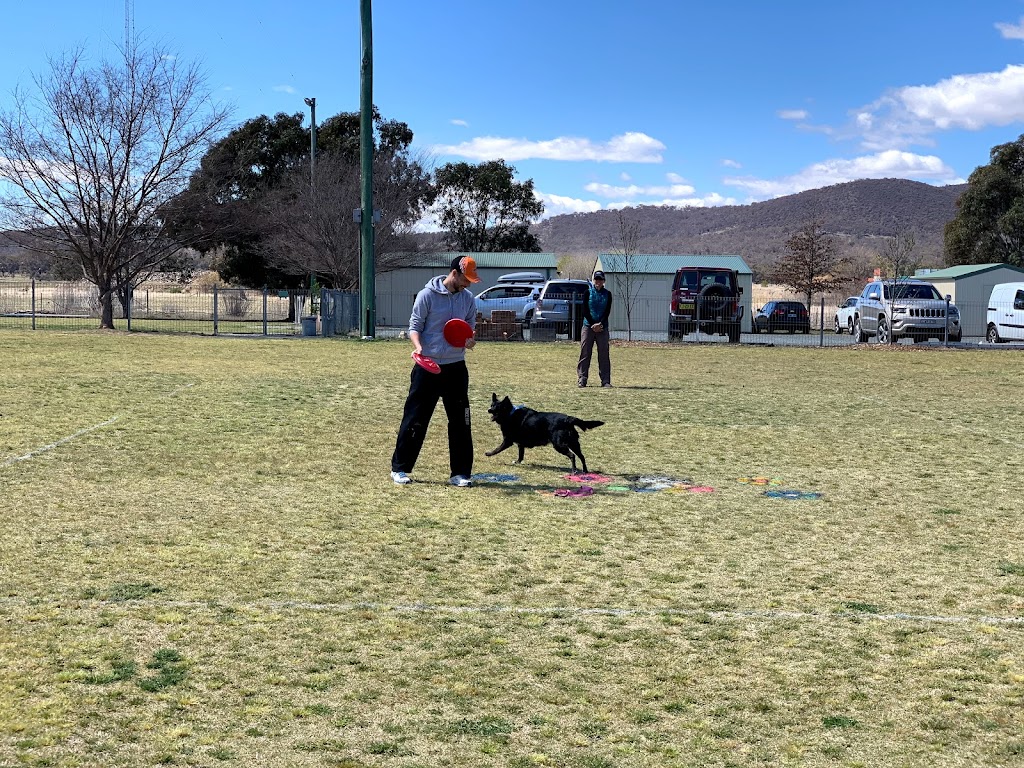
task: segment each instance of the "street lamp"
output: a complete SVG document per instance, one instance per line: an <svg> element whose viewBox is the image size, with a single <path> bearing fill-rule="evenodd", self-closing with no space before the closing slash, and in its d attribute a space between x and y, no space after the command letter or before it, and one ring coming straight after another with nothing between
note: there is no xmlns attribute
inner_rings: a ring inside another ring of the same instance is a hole
<svg viewBox="0 0 1024 768"><path fill-rule="evenodd" d="M316 142L317 126L315 114L316 102L315 97L304 98L306 105L310 107L311 113L311 185L315 179L316 151Z"/></svg>

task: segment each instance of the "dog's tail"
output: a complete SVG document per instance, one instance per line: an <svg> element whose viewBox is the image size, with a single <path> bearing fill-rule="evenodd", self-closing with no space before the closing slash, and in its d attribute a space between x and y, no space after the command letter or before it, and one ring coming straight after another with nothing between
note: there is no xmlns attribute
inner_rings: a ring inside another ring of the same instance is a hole
<svg viewBox="0 0 1024 768"><path fill-rule="evenodd" d="M598 427L605 423L602 421L590 421L582 420L578 418L573 418L573 425L585 431L591 429Z"/></svg>

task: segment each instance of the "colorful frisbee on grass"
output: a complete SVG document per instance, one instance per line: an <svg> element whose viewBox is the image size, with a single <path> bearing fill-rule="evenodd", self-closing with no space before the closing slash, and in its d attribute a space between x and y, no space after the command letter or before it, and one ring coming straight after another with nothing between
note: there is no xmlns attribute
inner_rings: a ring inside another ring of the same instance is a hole
<svg viewBox="0 0 1024 768"><path fill-rule="evenodd" d="M451 345L455 347L465 347L467 341L474 336L473 328L464 319L454 318L446 323L443 329L443 334L446 341Z"/></svg>
<svg viewBox="0 0 1024 768"><path fill-rule="evenodd" d="M429 372L435 374L440 373L440 365L434 360L424 355L414 352L410 355L417 365Z"/></svg>

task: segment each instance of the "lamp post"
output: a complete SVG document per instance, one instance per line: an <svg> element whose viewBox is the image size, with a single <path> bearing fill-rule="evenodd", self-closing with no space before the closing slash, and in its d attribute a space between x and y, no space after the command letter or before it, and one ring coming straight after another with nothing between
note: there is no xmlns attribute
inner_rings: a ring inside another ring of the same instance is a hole
<svg viewBox="0 0 1024 768"><path fill-rule="evenodd" d="M315 177L316 155L316 142L317 126L315 114L316 102L316 97L304 98L306 105L310 107L311 113L311 185L314 181Z"/></svg>
<svg viewBox="0 0 1024 768"><path fill-rule="evenodd" d="M303 100L311 111L311 187L315 194L316 145L317 124L315 115L316 101L316 97L308 97ZM312 313L314 304L313 290L314 284L314 277L311 271L309 278L310 306Z"/></svg>
<svg viewBox="0 0 1024 768"><path fill-rule="evenodd" d="M361 337L373 339L375 335L375 290L373 190L372 175L374 147L373 139L372 88L372 25L371 0L360 0L361 34L360 99L361 112L360 127L360 170L361 192L360 255Z"/></svg>

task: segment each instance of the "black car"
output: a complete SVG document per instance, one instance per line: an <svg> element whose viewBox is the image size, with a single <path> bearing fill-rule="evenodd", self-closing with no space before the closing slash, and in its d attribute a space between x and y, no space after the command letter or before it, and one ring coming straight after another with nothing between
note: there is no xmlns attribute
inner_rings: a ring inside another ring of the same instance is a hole
<svg viewBox="0 0 1024 768"><path fill-rule="evenodd" d="M810 329L809 314L807 309L802 303L794 301L769 301L753 317L754 331L770 333L783 330L793 332L809 333Z"/></svg>

